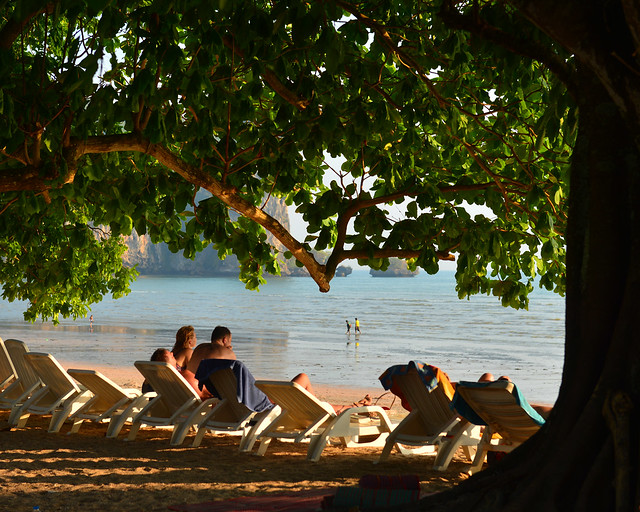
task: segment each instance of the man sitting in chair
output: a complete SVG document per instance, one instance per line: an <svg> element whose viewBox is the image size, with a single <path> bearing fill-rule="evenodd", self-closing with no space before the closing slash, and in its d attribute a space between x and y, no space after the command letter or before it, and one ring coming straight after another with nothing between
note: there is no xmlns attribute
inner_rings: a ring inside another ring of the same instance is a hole
<svg viewBox="0 0 640 512"><path fill-rule="evenodd" d="M200 390L198 381L195 376L201 361L208 359L221 359L236 360L237 358L231 343L232 337L231 331L226 327L220 326L216 326L213 331L211 337L211 342L198 345L194 350L192 355L183 374L185 378L203 398L211 398L210 394L206 389ZM310 393L315 395L308 375L304 373L300 373L290 380L297 383ZM367 405L371 405L371 399L368 394L363 399L348 406L333 406L338 413L347 408Z"/></svg>
<svg viewBox="0 0 640 512"><path fill-rule="evenodd" d="M202 398L210 398L211 395L206 388L200 389L199 384L195 376L201 361L207 359L221 359L236 360L237 358L232 348L231 341L232 336L229 329L218 325L212 332L210 343L202 343L195 348L185 370L183 372L184 377Z"/></svg>

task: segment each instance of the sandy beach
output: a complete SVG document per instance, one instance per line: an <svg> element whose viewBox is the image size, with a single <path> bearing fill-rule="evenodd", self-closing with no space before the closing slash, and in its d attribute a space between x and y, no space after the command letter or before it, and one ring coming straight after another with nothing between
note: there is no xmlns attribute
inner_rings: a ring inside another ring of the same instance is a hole
<svg viewBox="0 0 640 512"><path fill-rule="evenodd" d="M8 411L0 413L0 482L0 510L27 511L38 505L41 512L69 511L166 511L171 506L202 503L248 496L269 495L299 490L328 489L357 484L362 475L418 475L422 493L432 493L449 487L465 478L467 465L460 452L446 472L431 471L434 455L406 457L395 453L384 463L374 464L380 455L381 448L346 449L339 446L327 446L319 463L306 461L306 446L274 441L264 457L238 452L239 437L208 434L199 448L190 447L191 435L181 447L170 447L170 431L162 429L142 428L134 442L124 441L129 429L126 425L118 439L106 439L106 426L85 422L77 434L67 434L71 425L65 424L59 434L46 433L49 417L30 416L25 429L7 429ZM315 389L319 397L333 403L349 403L362 397L367 392L376 397L384 394L382 389L322 388ZM139 387L141 380L133 369L123 368L117 371L110 368L103 373L124 387ZM396 420L405 413L390 394L380 397L379 404L391 408L390 416Z"/></svg>

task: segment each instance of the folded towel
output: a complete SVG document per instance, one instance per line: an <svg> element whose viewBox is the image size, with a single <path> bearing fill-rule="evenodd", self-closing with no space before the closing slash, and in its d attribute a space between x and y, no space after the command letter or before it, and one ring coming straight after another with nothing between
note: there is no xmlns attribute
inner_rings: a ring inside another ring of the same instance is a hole
<svg viewBox="0 0 640 512"><path fill-rule="evenodd" d="M255 386L255 379L249 370L241 361L224 359L206 359L201 361L195 375L196 380L198 380L200 389L206 388L211 392L214 397L221 398L217 391L209 379L210 375L217 371L230 368L236 377L237 381L237 399L252 411L257 412L261 412L273 408L274 406L265 394Z"/></svg>
<svg viewBox="0 0 640 512"><path fill-rule="evenodd" d="M359 481L359 487L365 489L391 489L420 490L420 483L418 475L363 475Z"/></svg>
<svg viewBox="0 0 640 512"><path fill-rule="evenodd" d="M384 508L406 504L415 502L419 500L419 490L391 489L365 489L358 487L342 487L337 489L335 494L332 499L327 499L322 505L327 508L330 507L335 510L348 510L354 507L358 507L358 510L373 510L377 508Z"/></svg>

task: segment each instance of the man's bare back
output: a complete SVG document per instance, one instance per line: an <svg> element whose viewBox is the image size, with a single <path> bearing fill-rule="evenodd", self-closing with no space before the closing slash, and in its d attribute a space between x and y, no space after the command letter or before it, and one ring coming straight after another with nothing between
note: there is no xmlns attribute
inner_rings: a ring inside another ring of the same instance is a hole
<svg viewBox="0 0 640 512"><path fill-rule="evenodd" d="M186 368L183 372L184 377L198 392L202 398L206 398L210 396L206 390L200 391L198 382L195 378L195 374L201 361L205 359L230 359L235 360L236 356L232 349L226 346L210 343L204 343L199 345L195 348Z"/></svg>

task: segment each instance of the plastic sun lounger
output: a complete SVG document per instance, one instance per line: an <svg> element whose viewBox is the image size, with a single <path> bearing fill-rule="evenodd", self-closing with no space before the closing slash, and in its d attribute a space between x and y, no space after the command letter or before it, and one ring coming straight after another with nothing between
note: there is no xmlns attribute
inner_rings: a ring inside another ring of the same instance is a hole
<svg viewBox="0 0 640 512"><path fill-rule="evenodd" d="M144 425L158 427L169 426L173 428L171 446L181 445L190 429L195 427L202 422L217 401L216 399L201 400L193 388L175 368L165 362L149 361L135 361L135 366L150 384L157 395L144 406L134 419L127 440L134 440L140 427Z"/></svg>
<svg viewBox="0 0 640 512"><path fill-rule="evenodd" d="M15 372L16 377L0 394L0 409L11 409L12 413L28 399L30 395L43 386L42 382L30 364L26 361L24 356L30 351L27 346L23 341L12 339L4 340L4 345ZM10 415L10 422L13 418Z"/></svg>
<svg viewBox="0 0 640 512"><path fill-rule="evenodd" d="M89 397L89 391L81 390L60 364L51 354L32 352L24 354L24 358L43 382L44 386L33 393L23 404L12 411L10 423L17 428L23 428L31 414L44 415L52 414L48 432L58 432L65 420L79 408Z"/></svg>
<svg viewBox="0 0 640 512"><path fill-rule="evenodd" d="M349 407L337 415L331 405L318 399L302 387L296 383L287 381L263 381L256 381L256 385L276 404L280 406L282 412L257 436L260 443L257 455L264 455L272 438L290 439L296 442L310 441L307 456L307 460L318 461L330 438L338 438L343 445L349 447L364 447L381 446L393 427L384 410L378 406ZM363 441L370 436L376 437L373 441Z"/></svg>
<svg viewBox="0 0 640 512"><path fill-rule="evenodd" d="M207 431L218 432L236 432L242 434L239 448L240 452L248 452L252 449L259 434L279 414L280 410L277 406L261 412L255 412L248 407L238 399L238 380L231 367L215 371L209 375L209 381L215 389L221 400L201 422L198 426L198 432L191 446L198 447ZM234 364L242 364L239 360Z"/></svg>
<svg viewBox="0 0 640 512"><path fill-rule="evenodd" d="M481 438L480 428L459 417L451 408L451 399L454 393L453 387L446 376L438 368L435 376L427 369L426 379L434 379L432 390L427 386L420 374L426 365L412 361L408 364L389 368L381 378L381 382L387 374L394 385L393 390L399 393L410 406L411 411L395 428L388 438L378 463L388 458L394 446L401 445L420 447L437 447L437 455L434 462L434 470L443 471L447 469L458 448L462 447L465 454L470 462L473 457L473 453ZM403 450L399 447L399 451L405 455L424 453L424 450Z"/></svg>
<svg viewBox="0 0 640 512"><path fill-rule="evenodd" d="M545 422L544 418L533 409L519 391L514 383L506 380L485 383L469 382L462 382L458 383L453 401L456 411L473 423L486 426L475 457L469 472L471 474L481 470L488 451L496 451L507 452L511 451L534 435ZM498 434L500 438L494 440L494 434Z"/></svg>
<svg viewBox="0 0 640 512"><path fill-rule="evenodd" d="M69 418L74 422L69 434L78 432L84 420L88 420L100 423L108 423L107 438L116 438L126 422L132 422L134 418L149 401L152 398L148 395L143 396L139 390L122 388L98 371L87 369L70 369L66 372L94 395Z"/></svg>
<svg viewBox="0 0 640 512"><path fill-rule="evenodd" d="M14 367L12 363L2 338L0 338L0 391L7 387L11 382L17 378Z"/></svg>

